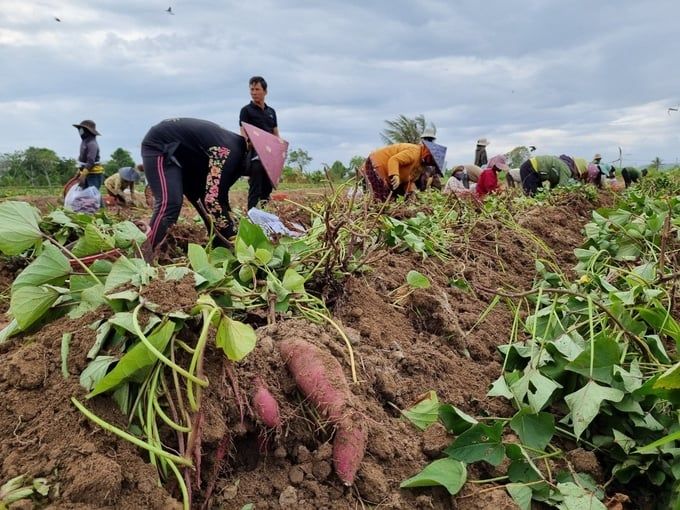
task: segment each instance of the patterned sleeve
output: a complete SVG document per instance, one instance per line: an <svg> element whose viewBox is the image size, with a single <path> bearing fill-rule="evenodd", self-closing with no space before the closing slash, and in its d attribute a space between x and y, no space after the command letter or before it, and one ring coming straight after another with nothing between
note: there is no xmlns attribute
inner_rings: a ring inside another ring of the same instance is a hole
<svg viewBox="0 0 680 510"><path fill-rule="evenodd" d="M228 191L223 184L222 179L224 166L231 151L226 147L220 146L213 146L208 149L209 163L208 161L209 169L206 184L205 204L207 211L212 217L216 227L221 230L227 228L231 221L228 215L228 211L225 211L222 204L226 202L226 195Z"/></svg>

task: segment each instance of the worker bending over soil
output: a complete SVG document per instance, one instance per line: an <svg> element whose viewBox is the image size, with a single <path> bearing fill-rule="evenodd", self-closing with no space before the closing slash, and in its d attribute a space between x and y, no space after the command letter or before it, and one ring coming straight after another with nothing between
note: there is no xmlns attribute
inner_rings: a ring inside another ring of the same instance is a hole
<svg viewBox="0 0 680 510"><path fill-rule="evenodd" d="M212 122L193 118L175 118L162 121L151 128L142 141L142 157L148 184L154 195L153 213L143 252L147 260L153 258L154 250L164 241L168 228L178 220L184 196L192 203L208 228L215 236L217 245L228 245L235 234L234 224L230 214L228 195L229 189L245 171L246 142L242 136L227 130Z"/></svg>
<svg viewBox="0 0 680 510"><path fill-rule="evenodd" d="M549 181L551 188L566 184L571 177L571 171L565 162L558 157L554 156L535 156L524 162L520 167L520 176L523 187L526 194L532 196L542 187L543 181Z"/></svg>
<svg viewBox="0 0 680 510"><path fill-rule="evenodd" d="M109 195L113 197L119 205L126 205L129 201L124 192L128 188L130 193L129 202L134 204L135 199L134 190L135 183L141 181L144 168L141 163L135 167L122 167L117 172L110 176L104 181L104 185Z"/></svg>
<svg viewBox="0 0 680 510"><path fill-rule="evenodd" d="M446 147L424 139L420 144L403 143L393 144L377 149L370 154L361 170L369 188L377 200L385 201L390 195L390 191L394 195L404 195L414 192L416 188L416 182L420 176L424 166L436 166L442 173L445 157Z"/></svg>

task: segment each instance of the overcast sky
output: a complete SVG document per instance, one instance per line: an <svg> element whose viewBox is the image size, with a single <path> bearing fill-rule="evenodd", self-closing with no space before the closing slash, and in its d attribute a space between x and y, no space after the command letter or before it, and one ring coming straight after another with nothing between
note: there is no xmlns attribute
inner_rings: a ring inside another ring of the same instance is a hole
<svg viewBox="0 0 680 510"><path fill-rule="evenodd" d="M437 141L448 147L448 165L473 161L476 139L489 138L489 156L523 145L537 145L539 154L568 154L590 158L599 151L607 162L617 158L620 145L625 163L643 165L657 156L670 163L680 157L680 113L667 111L680 103L680 5L679 0L507 0L331 1L291 0L285 1L177 0L172 3L173 16L166 12L169 0L2 0L0 15L0 154L33 146L51 148L63 157L76 157L80 139L71 124L87 119L96 120L103 160L118 147L126 148L138 161L140 141L150 127L164 118L182 116L209 119L237 132L239 109L249 101L248 78L259 73L270 83L267 102L277 110L281 135L295 148L305 148L313 159L311 167L366 154L382 144L379 135L388 119L422 114L437 126Z"/></svg>

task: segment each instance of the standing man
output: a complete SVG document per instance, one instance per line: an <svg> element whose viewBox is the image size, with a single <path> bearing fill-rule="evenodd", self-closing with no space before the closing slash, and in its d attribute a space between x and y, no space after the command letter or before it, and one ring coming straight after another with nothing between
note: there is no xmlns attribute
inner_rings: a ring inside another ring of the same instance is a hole
<svg viewBox="0 0 680 510"><path fill-rule="evenodd" d="M249 86L251 102L242 108L240 112L239 121L241 135L247 140L248 148L247 163L249 167L249 187L247 208L256 207L260 201L269 201L273 186L262 165L259 157L253 148L242 125L243 121L279 137L279 132L276 114L275 110L264 102L267 92L267 82L262 76L252 76L249 81Z"/></svg>

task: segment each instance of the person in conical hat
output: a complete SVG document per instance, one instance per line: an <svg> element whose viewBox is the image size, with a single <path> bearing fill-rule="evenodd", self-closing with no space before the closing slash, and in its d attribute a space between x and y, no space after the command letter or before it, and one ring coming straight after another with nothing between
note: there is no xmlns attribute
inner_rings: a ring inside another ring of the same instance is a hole
<svg viewBox="0 0 680 510"><path fill-rule="evenodd" d="M420 175L424 166L433 165L443 169L446 148L433 142L424 141L420 144L402 143L392 144L375 150L370 154L361 170L369 188L377 200L384 201L391 195L404 195L414 192L416 188L416 182Z"/></svg>

